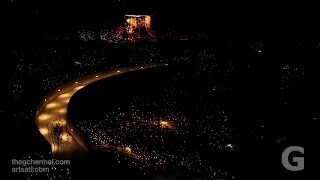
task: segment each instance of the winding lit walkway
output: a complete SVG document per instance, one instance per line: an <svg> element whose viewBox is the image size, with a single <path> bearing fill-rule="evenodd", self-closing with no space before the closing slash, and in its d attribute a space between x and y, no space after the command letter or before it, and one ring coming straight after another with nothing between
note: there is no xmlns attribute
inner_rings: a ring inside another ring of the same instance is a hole
<svg viewBox="0 0 320 180"><path fill-rule="evenodd" d="M102 79L132 71L135 71L169 65L166 63L150 64L140 66L136 66L124 67L106 71L100 72L80 78L74 80L58 87L46 95L40 105L38 106L35 120L40 132L51 145L52 153L62 155L72 155L84 152L88 150L88 145L86 139L79 132L70 122L67 117L67 110L68 104L72 96L78 91L89 84ZM58 122L63 129L63 133L60 134L60 138L59 145L53 136L53 128L57 126Z"/></svg>

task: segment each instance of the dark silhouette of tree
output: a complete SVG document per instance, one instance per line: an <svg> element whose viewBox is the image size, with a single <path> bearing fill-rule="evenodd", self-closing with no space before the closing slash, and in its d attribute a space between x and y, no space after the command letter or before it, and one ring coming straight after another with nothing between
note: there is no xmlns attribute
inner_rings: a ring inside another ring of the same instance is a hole
<svg viewBox="0 0 320 180"><path fill-rule="evenodd" d="M64 122L60 119L55 120L49 121L48 125L47 126L49 132L49 136L50 142L54 145L52 145L53 147L52 148L56 149L57 152L64 150L66 146L69 142L70 138L68 134L65 140L62 139L62 137L64 132L64 128L62 124Z"/></svg>
<svg viewBox="0 0 320 180"><path fill-rule="evenodd" d="M147 38L148 34L146 27L144 27L144 26L140 28L139 31L141 39L143 39Z"/></svg>
<svg viewBox="0 0 320 180"><path fill-rule="evenodd" d="M125 40L127 40L129 36L126 30L127 29L124 29L122 34L122 38Z"/></svg>

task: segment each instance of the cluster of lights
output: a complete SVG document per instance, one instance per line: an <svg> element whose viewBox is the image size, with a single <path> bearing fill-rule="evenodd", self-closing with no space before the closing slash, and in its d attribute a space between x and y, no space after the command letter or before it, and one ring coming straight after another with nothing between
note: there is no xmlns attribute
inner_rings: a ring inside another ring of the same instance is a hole
<svg viewBox="0 0 320 180"><path fill-rule="evenodd" d="M248 43L248 47L252 50L258 53L262 53L263 51L263 44L264 46L263 40L259 39L257 40L253 40Z"/></svg>
<svg viewBox="0 0 320 180"><path fill-rule="evenodd" d="M292 101L296 99L294 98L292 97L297 95L289 92L298 92L293 89L296 89L301 88L305 85L302 83L305 76L305 74L303 70L296 65L283 64L281 70L280 69L281 77L281 82L280 86L281 98L281 102L286 105L287 104L295 103Z"/></svg>
<svg viewBox="0 0 320 180"><path fill-rule="evenodd" d="M52 76L42 79L42 86L45 91L48 91L53 89L59 85L61 85L63 83L68 81L69 79L70 81L71 75L69 74L63 74L65 75L60 75Z"/></svg>
<svg viewBox="0 0 320 180"><path fill-rule="evenodd" d="M168 82L170 84L161 84L161 98L138 96L132 100L128 107L130 109L117 107L112 110L108 109L104 119L99 119L77 122L75 125L90 138L91 149L99 151L108 151L115 150L118 163L122 163L140 169L143 174L147 173L155 178L159 178L162 171L177 168L175 172L180 173L179 168L187 168L190 172L184 175L188 177L196 177L195 173L206 173L210 178L228 176L229 172L222 171L213 164L208 163L205 158L201 157L195 149L193 153L188 151L188 145L193 138L201 137L204 141L200 143L203 148L214 149L222 151L231 151L235 150L239 147L234 143L236 135L229 123L229 113L225 110L218 106L216 107L208 106L209 109L199 110L204 112L198 119L192 120L186 117L187 111L177 98L182 97L189 96L188 91L173 86ZM170 135L179 140L177 148L177 152L166 149L171 142ZM182 80L186 77L184 73L179 72L175 72L172 78L176 81ZM190 129L191 124L197 134ZM166 176L172 178L173 174ZM217 172L222 172L218 177Z"/></svg>

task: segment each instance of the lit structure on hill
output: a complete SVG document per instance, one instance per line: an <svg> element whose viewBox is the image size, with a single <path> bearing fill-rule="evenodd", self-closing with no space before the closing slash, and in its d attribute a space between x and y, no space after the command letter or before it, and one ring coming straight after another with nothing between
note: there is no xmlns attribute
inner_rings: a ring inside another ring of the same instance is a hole
<svg viewBox="0 0 320 180"><path fill-rule="evenodd" d="M139 30L143 28L145 28L148 32L151 28L151 16L149 15L125 15L125 27L127 31L129 34L134 32L135 30Z"/></svg>

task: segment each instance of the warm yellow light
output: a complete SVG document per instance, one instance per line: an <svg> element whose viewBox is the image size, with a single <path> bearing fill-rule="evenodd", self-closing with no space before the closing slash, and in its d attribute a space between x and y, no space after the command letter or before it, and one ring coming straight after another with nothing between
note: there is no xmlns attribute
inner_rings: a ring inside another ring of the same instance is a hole
<svg viewBox="0 0 320 180"><path fill-rule="evenodd" d="M59 112L61 114L65 114L66 112L66 108L60 108L62 109L58 109L57 112Z"/></svg>
<svg viewBox="0 0 320 180"><path fill-rule="evenodd" d="M66 124L66 120L62 119L62 120L53 121L52 123L56 124L60 123L60 125L65 126Z"/></svg>
<svg viewBox="0 0 320 180"><path fill-rule="evenodd" d="M168 125L168 122L164 121L161 121L160 124L163 125Z"/></svg>
<svg viewBox="0 0 320 180"><path fill-rule="evenodd" d="M47 114L40 114L42 115L38 116L38 120L40 121L44 121L49 119L51 117Z"/></svg>
<svg viewBox="0 0 320 180"><path fill-rule="evenodd" d="M62 90L58 89L59 92Z"/></svg>
<svg viewBox="0 0 320 180"><path fill-rule="evenodd" d="M57 97L58 99L69 98L71 95L71 93L64 93L62 94Z"/></svg>
<svg viewBox="0 0 320 180"><path fill-rule="evenodd" d="M96 75L95 77L98 78L100 76Z"/></svg>
<svg viewBox="0 0 320 180"><path fill-rule="evenodd" d="M46 105L46 109L49 109L54 108L58 106L58 103L53 102L51 103L50 103Z"/></svg>
<svg viewBox="0 0 320 180"><path fill-rule="evenodd" d="M160 121L161 128L162 127L172 128L171 127L171 125L169 121Z"/></svg>
<svg viewBox="0 0 320 180"><path fill-rule="evenodd" d="M61 137L63 141L70 141L71 139L69 134L64 132Z"/></svg>
<svg viewBox="0 0 320 180"><path fill-rule="evenodd" d="M79 90L85 86L79 86L75 88L75 90Z"/></svg>
<svg viewBox="0 0 320 180"><path fill-rule="evenodd" d="M39 130L42 135L47 135L48 133L48 129L46 128L40 128Z"/></svg>
<svg viewBox="0 0 320 180"><path fill-rule="evenodd" d="M53 153L57 152L58 150L58 145L52 144L51 147Z"/></svg>
<svg viewBox="0 0 320 180"><path fill-rule="evenodd" d="M124 149L127 154L131 154L131 148L129 147L125 147L125 149Z"/></svg>
<svg viewBox="0 0 320 180"><path fill-rule="evenodd" d="M69 98L67 99L65 99L60 102L64 103L67 103L71 100Z"/></svg>
<svg viewBox="0 0 320 180"><path fill-rule="evenodd" d="M122 71L118 70L117 72L120 73Z"/></svg>

